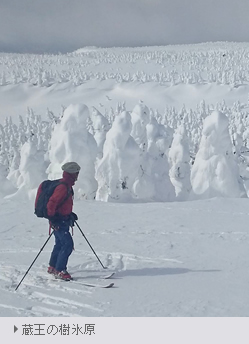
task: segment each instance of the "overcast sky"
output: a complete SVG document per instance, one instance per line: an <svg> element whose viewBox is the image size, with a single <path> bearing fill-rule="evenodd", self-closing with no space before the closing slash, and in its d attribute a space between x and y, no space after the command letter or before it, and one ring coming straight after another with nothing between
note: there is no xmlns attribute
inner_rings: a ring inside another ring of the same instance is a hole
<svg viewBox="0 0 249 344"><path fill-rule="evenodd" d="M59 52L69 52L85 46L111 47L118 46L140 46L195 43L211 41L231 41L244 42L249 41L249 0L105 0L0 0L0 52L35 52L39 53L46 52L54 53Z"/></svg>

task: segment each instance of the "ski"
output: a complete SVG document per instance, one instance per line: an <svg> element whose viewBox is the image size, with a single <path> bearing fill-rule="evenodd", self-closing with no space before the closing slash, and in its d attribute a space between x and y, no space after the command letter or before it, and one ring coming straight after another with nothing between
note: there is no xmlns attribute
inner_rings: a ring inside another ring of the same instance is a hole
<svg viewBox="0 0 249 344"><path fill-rule="evenodd" d="M105 284L94 283L82 282L72 278L70 279L63 279L54 277L56 278L52 279L51 280L51 281L68 282L74 283L77 284L88 287L97 288L111 288L115 285L114 284L113 282Z"/></svg>
<svg viewBox="0 0 249 344"><path fill-rule="evenodd" d="M97 288L111 288L115 285L114 284L113 282L108 284L103 285L101 284L90 283L84 282L74 281L76 280L70 279L72 280L67 280L70 282L81 285L88 287Z"/></svg>
<svg viewBox="0 0 249 344"><path fill-rule="evenodd" d="M104 276L98 277L101 279L108 279L112 278L115 274L115 272L113 272L109 274Z"/></svg>
<svg viewBox="0 0 249 344"><path fill-rule="evenodd" d="M93 278L97 278L98 280L107 279L111 279L115 274L115 272L112 272L106 275L102 275L96 276ZM77 280L79 279L77 278L83 278L78 276L74 278L73 276L72 279Z"/></svg>

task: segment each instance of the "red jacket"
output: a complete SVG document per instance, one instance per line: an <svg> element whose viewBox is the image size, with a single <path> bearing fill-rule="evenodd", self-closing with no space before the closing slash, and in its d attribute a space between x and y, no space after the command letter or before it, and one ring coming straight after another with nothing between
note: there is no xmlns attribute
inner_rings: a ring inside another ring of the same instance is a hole
<svg viewBox="0 0 249 344"><path fill-rule="evenodd" d="M75 181L77 178L74 174L70 174L64 171L63 174L63 178L60 180L68 185L66 186L65 184L61 184L56 187L53 194L50 198L47 204L47 210L48 216L52 217L56 214L59 214L65 216L69 215L72 211L73 205L73 193L72 186L74 185ZM37 200L41 191L41 185L38 190L36 200ZM67 198L65 202L63 202L67 196L68 194L68 188L70 191L70 193L68 198ZM60 206L60 205L62 202L64 203Z"/></svg>

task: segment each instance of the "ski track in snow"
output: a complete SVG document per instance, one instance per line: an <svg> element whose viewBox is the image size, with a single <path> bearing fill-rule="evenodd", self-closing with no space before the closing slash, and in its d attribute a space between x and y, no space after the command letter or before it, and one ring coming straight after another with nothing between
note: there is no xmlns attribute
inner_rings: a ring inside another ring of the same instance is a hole
<svg viewBox="0 0 249 344"><path fill-rule="evenodd" d="M70 282L57 281L50 275L46 274L46 267L45 265L34 268L28 273L16 293L15 288L27 270L27 266L22 264L13 267L12 265L0 264L1 275L0 276L0 291L5 292L14 293L12 297L20 299L25 303L28 301L28 305L24 308L16 307L12 307L4 303L0 303L0 313L7 309L11 312L11 316L61 316L68 317L91 316L101 316L105 310L105 299L97 305L91 301L98 289L90 288ZM160 258L156 259L139 255L112 252L114 253L107 255L107 261L110 267L119 262L119 272L114 279L114 283L122 278L126 276L132 276L143 274L143 269L139 272L135 267L143 264L148 267L152 264L157 266L166 263L183 263L175 259ZM94 264L91 258L88 262L78 265L72 268L72 275L78 279L87 282L104 283L100 279L98 282L98 277L107 274L102 271L94 270L95 262ZM0 250L0 254L32 253L36 250L29 248L19 250L15 249L4 249ZM136 269L130 269L126 272L126 266L132 265ZM83 256L91 256L93 255L84 253ZM149 270L144 270L147 275ZM105 251L101 255L106 256Z"/></svg>
<svg viewBox="0 0 249 344"><path fill-rule="evenodd" d="M74 283L60 281L58 282L54 280L52 276L40 276L33 272L31 272L25 279L17 292L19 297L23 298L25 300L29 300L29 305L25 311L25 316L68 316L72 317L81 316L84 314L87 316L100 315L103 309L92 306L90 303L78 301L84 297L89 301L89 297L95 291L92 291L88 288L80 288L73 284ZM25 273L24 269L22 272L15 269L11 272L11 266L3 268L1 265L1 271L4 273L0 275L0 280L4 283L0 290L15 293L15 288L20 278ZM21 308L14 308L2 303L0 307L15 310L18 314L21 310ZM75 297L77 301L73 301ZM80 313L76 312L80 309Z"/></svg>

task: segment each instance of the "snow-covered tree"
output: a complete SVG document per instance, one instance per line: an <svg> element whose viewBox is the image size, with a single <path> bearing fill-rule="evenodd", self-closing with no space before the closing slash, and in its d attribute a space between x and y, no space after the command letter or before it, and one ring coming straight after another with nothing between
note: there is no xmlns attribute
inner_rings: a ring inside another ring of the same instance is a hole
<svg viewBox="0 0 249 344"><path fill-rule="evenodd" d="M17 187L18 181L20 174L19 168L21 159L20 153L17 147L15 145L12 149L13 155L12 161L9 168L9 172L8 174L7 179L11 181L13 185Z"/></svg>
<svg viewBox="0 0 249 344"><path fill-rule="evenodd" d="M215 111L204 120L202 135L199 149L197 153L193 167L191 171L191 183L194 194L200 198L223 197L245 197L246 193L240 177L237 163L234 157L231 140L228 129L228 119L226 115L218 111Z"/></svg>
<svg viewBox="0 0 249 344"><path fill-rule="evenodd" d="M158 123L156 119L151 115L150 121L146 127L148 144L147 155L146 153L147 165L146 172L150 177L150 182L154 186L148 188L154 191L154 195L150 195L150 198L156 201L173 201L175 198L175 191L169 177L168 151L171 144L171 132L169 136L169 134L166 127ZM147 188L149 186L143 185Z"/></svg>
<svg viewBox="0 0 249 344"><path fill-rule="evenodd" d="M93 106L91 114L92 128L93 134L97 144L98 148L98 156L100 159L103 155L103 147L106 137L106 135L110 127L109 121L94 107Z"/></svg>
<svg viewBox="0 0 249 344"><path fill-rule="evenodd" d="M137 199L141 199L150 200L154 199L155 195L155 186L151 174L151 167L149 157L147 153L148 146L148 142L147 133L146 127L150 120L150 112L147 106L141 101L135 106L131 114L131 118L132 126L131 135L134 139L140 149L140 166L139 173L133 186L133 191Z"/></svg>
<svg viewBox="0 0 249 344"><path fill-rule="evenodd" d="M128 201L133 199L132 187L137 176L140 162L140 150L134 139L130 135L132 127L130 112L125 111L116 116L111 128L107 133L105 142L103 148L103 157L99 162L96 169L96 177L99 186L96 197L97 200L108 201Z"/></svg>
<svg viewBox="0 0 249 344"><path fill-rule="evenodd" d="M0 186L1 184L0 191L0 197L2 198L8 195L13 193L17 190L13 185L6 177L6 172L7 174L6 167L2 164L0 162Z"/></svg>
<svg viewBox="0 0 249 344"><path fill-rule="evenodd" d="M52 134L50 145L49 156L50 164L48 170L49 178L53 179L60 178L62 173L61 166L65 163L71 161L77 162L81 167L81 169L78 180L75 186L75 196L87 199L94 199L97 191L97 182L94 176L95 172L94 162L95 162L97 154L97 145L95 139L87 130L87 119L89 115L88 107L84 104L72 104L66 108L66 109L60 123L56 125Z"/></svg>
<svg viewBox="0 0 249 344"><path fill-rule="evenodd" d="M44 159L44 151L37 151L37 145L36 138L32 136L29 141L24 144L21 149L20 155L19 176L17 182L18 189L17 195L20 193L26 193L30 198L34 197L37 189L40 183L47 177L45 172L48 166Z"/></svg>
<svg viewBox="0 0 249 344"><path fill-rule="evenodd" d="M176 129L170 150L169 151L169 155L170 169L169 173L171 181L175 188L176 196L176 200L181 201L188 200L190 193L191 189L190 174L190 155L188 141L185 129L183 124Z"/></svg>
<svg viewBox="0 0 249 344"><path fill-rule="evenodd" d="M148 144L147 139L146 126L149 122L150 117L150 113L148 108L141 100L140 103L134 107L133 111L131 113L131 118L132 126L131 135L139 146L142 152L146 152Z"/></svg>

